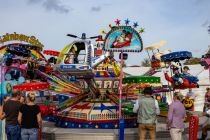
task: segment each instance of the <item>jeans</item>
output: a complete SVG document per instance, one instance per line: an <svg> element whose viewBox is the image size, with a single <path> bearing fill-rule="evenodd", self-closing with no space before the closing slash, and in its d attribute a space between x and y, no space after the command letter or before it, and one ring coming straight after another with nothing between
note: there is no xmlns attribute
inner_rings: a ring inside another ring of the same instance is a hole
<svg viewBox="0 0 210 140"><path fill-rule="evenodd" d="M21 131L21 140L38 140L38 136L39 130L38 128L34 128L28 129L22 128Z"/></svg>
<svg viewBox="0 0 210 140"><path fill-rule="evenodd" d="M182 131L183 133L184 129L175 128L171 128L170 131L170 133L172 140L182 140Z"/></svg>
<svg viewBox="0 0 210 140"><path fill-rule="evenodd" d="M155 140L156 138L156 124L139 124L139 140L145 140L146 139L146 135L147 131L149 132L150 140Z"/></svg>
<svg viewBox="0 0 210 140"><path fill-rule="evenodd" d="M15 126L11 125L6 125L6 128L7 140L21 140L21 129L19 125L13 125Z"/></svg>

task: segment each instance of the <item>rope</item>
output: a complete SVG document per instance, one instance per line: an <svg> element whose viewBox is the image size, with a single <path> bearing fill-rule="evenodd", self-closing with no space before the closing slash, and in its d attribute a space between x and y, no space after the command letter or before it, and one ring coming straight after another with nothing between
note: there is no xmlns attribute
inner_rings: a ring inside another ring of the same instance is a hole
<svg viewBox="0 0 210 140"><path fill-rule="evenodd" d="M196 76L197 76L205 70L206 69L202 69L200 72L195 75Z"/></svg>

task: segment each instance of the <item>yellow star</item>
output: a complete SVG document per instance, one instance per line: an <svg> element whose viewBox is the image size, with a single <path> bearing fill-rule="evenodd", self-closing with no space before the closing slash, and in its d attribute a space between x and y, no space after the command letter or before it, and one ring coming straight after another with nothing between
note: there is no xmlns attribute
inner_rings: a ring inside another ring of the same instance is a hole
<svg viewBox="0 0 210 140"><path fill-rule="evenodd" d="M106 30L104 29L102 30L101 31L102 34L106 34Z"/></svg>

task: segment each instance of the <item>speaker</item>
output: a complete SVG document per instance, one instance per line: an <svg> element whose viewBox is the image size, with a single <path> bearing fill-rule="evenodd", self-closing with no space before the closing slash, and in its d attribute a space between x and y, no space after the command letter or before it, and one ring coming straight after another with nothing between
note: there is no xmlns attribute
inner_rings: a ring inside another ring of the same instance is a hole
<svg viewBox="0 0 210 140"><path fill-rule="evenodd" d="M123 60L127 60L128 56L128 54L127 53L120 53L119 55L119 59L121 59L121 54L123 55Z"/></svg>

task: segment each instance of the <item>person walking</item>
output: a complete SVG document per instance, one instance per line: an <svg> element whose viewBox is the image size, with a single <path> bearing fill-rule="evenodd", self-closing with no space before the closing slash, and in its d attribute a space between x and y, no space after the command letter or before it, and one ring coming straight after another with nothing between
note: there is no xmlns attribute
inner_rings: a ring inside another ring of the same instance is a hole
<svg viewBox="0 0 210 140"><path fill-rule="evenodd" d="M43 127L42 126L42 121L41 114L39 106L34 103L35 99L35 93L33 92L29 92L27 96L27 103L22 105L19 112L18 119L19 124L21 124L21 139L24 140L38 140L39 128Z"/></svg>
<svg viewBox="0 0 210 140"><path fill-rule="evenodd" d="M6 122L6 126L5 128L7 136L7 140L19 140L21 139L20 130L21 132L20 125L18 123L17 117L18 119L18 113L21 106L21 104L18 100L18 95L20 94L18 90L17 89L13 89L15 90L12 90L12 97L5 103L3 107L3 111L5 114Z"/></svg>
<svg viewBox="0 0 210 140"><path fill-rule="evenodd" d="M168 116L168 124L167 124L170 131L170 133L172 140L182 140L182 133L184 130L184 120L186 115L186 111L184 105L181 103L182 97L181 93L177 92L176 93L175 91L173 99L175 101L171 103L169 107Z"/></svg>
<svg viewBox="0 0 210 140"><path fill-rule="evenodd" d="M145 96L143 96L137 100L136 101L135 106L134 104L133 112L138 114L137 121L139 125L139 140L143 140L147 137L146 136L147 131L149 131L149 135L151 140L155 140L156 138L156 123L157 115L161 114L160 113L159 105L158 104L157 100L155 100L152 96L153 92L154 93L151 87L146 87L143 91L144 95Z"/></svg>

